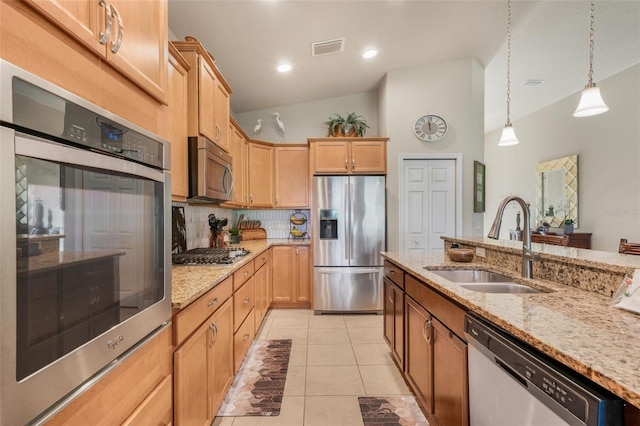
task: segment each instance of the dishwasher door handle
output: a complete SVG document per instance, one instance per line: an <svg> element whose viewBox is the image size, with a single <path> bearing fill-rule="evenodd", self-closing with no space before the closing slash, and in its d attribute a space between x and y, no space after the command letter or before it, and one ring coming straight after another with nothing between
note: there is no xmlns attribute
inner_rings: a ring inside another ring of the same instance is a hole
<svg viewBox="0 0 640 426"><path fill-rule="evenodd" d="M520 374L515 371L509 366L507 365L498 358L496 356L495 360L495 363L508 373L518 381L526 388L528 388L528 383Z"/></svg>

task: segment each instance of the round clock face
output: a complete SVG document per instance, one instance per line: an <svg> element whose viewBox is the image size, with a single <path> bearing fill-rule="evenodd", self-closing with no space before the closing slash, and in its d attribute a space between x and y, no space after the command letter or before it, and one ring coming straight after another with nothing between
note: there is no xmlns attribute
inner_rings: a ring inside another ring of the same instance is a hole
<svg viewBox="0 0 640 426"><path fill-rule="evenodd" d="M414 125L413 130L416 136L423 141L435 141L440 139L445 136L448 128L446 122L442 117L430 114L428 115L424 115L417 119Z"/></svg>

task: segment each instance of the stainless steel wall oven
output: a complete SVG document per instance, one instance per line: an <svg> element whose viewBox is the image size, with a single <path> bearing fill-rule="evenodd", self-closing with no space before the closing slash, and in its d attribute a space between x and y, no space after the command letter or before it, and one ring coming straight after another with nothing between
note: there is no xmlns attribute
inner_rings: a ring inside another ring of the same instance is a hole
<svg viewBox="0 0 640 426"><path fill-rule="evenodd" d="M0 59L0 318L3 326L0 350L0 423L10 425L42 421L111 369L132 350L169 323L171 314L170 293L170 222L170 182L165 170L169 168L169 144L141 128Z"/></svg>

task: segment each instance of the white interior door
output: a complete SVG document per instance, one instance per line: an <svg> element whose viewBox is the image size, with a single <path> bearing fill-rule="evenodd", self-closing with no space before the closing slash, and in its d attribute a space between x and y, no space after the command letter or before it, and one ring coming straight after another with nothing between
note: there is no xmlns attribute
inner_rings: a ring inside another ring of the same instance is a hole
<svg viewBox="0 0 640 426"><path fill-rule="evenodd" d="M83 198L84 212L93 212L84 216L84 245L86 250L120 250L126 254L119 257L120 281L120 292L117 296L120 300L120 307L140 307L142 303L142 293L141 288L143 283L144 245L141 237L143 224L141 215L142 209L142 200L136 187L138 183L135 179L124 177L111 176L85 172L85 193Z"/></svg>
<svg viewBox="0 0 640 426"><path fill-rule="evenodd" d="M400 199L400 250L416 252L441 252L443 248L443 242L440 237L445 235L452 236L456 235L456 159L405 159L402 164L402 181Z"/></svg>

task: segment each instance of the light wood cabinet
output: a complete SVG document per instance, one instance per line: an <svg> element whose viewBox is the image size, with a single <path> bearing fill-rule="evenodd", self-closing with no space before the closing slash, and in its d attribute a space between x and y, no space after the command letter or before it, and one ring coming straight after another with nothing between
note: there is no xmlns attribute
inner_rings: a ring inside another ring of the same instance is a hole
<svg viewBox="0 0 640 426"><path fill-rule="evenodd" d="M255 302L255 327L256 333L259 328L270 306L271 280L271 248L259 255L260 262L256 258L256 266L258 269L255 274L255 287L256 291Z"/></svg>
<svg viewBox="0 0 640 426"><path fill-rule="evenodd" d="M216 66L214 60L199 42L192 38L186 41L174 41L173 43L190 65L191 69L188 74L188 109L189 113L188 128L188 136L204 136L225 151L230 151L229 116L230 112L229 97L232 92L230 87Z"/></svg>
<svg viewBox="0 0 640 426"><path fill-rule="evenodd" d="M254 141L250 141L248 145L248 175L249 207L254 208L270 208L274 207L275 194L274 193L274 154L275 150L273 145Z"/></svg>
<svg viewBox="0 0 640 426"><path fill-rule="evenodd" d="M237 207L245 207L248 203L247 166L248 145L246 135L232 117L230 120L229 127L230 153L232 157L232 167L234 179L234 185L230 201L226 202L224 206Z"/></svg>
<svg viewBox="0 0 640 426"><path fill-rule="evenodd" d="M276 146L275 151L275 208L305 208L309 206L309 148L306 146Z"/></svg>
<svg viewBox="0 0 640 426"><path fill-rule="evenodd" d="M388 139L384 138L351 139L347 138L309 138L312 174L386 174L387 166L386 143Z"/></svg>
<svg viewBox="0 0 640 426"><path fill-rule="evenodd" d="M187 122L188 118L187 101L187 73L190 67L174 46L169 42L169 63L167 97L168 105L163 107L159 120L159 135L171 142L172 201L185 202L188 196L188 145Z"/></svg>
<svg viewBox="0 0 640 426"><path fill-rule="evenodd" d="M123 0L100 1L96 0L24 0L30 5L96 54L157 100L166 104L168 20L166 0L138 2Z"/></svg>
<svg viewBox="0 0 640 426"><path fill-rule="evenodd" d="M309 246L274 246L272 249L272 280L273 296L272 307L310 307L310 251Z"/></svg>
<svg viewBox="0 0 640 426"><path fill-rule="evenodd" d="M231 298L221 306L202 324L197 329L174 354L174 393L175 421L176 425L200 425L211 424L234 375L233 350L233 302Z"/></svg>
<svg viewBox="0 0 640 426"><path fill-rule="evenodd" d="M152 425L161 424L168 420L169 425L173 416L173 407L171 397L172 359L173 350L172 337L172 327L168 326L125 359L111 372L72 402L48 421L47 425L77 425L120 424L124 423ZM153 406L158 409L150 410Z"/></svg>
<svg viewBox="0 0 640 426"><path fill-rule="evenodd" d="M469 425L468 401L467 344L457 333L463 333L464 310L430 288L426 285L407 275L405 279L405 377L416 394L418 401L422 405L430 423L441 426L458 425L465 426Z"/></svg>

